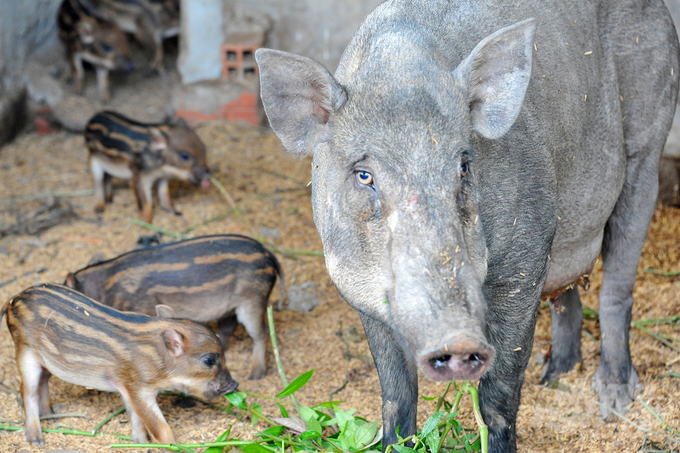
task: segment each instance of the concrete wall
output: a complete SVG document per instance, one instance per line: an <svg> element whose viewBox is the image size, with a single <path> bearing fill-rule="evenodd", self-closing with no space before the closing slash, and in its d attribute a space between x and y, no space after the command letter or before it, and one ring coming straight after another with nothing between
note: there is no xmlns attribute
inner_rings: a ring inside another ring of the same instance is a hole
<svg viewBox="0 0 680 453"><path fill-rule="evenodd" d="M271 47L303 55L314 59L325 65L331 72L335 71L342 53L362 21L383 0L231 0L250 7L260 9L268 13L273 20L274 26L269 37L269 43Z"/></svg>
<svg viewBox="0 0 680 453"><path fill-rule="evenodd" d="M182 0L182 39L179 68L184 84L205 80L214 80L219 77L217 68L221 66L221 56L213 48L220 38L214 34L206 35L206 29L214 30L224 20L223 35L231 32L230 27L243 29L243 19L251 19L255 31L271 18L271 25L266 46L299 54L315 59L334 72L345 48L361 22L383 0ZM224 12L222 17L217 17L215 11L221 7ZM269 18L262 21L262 13Z"/></svg>
<svg viewBox="0 0 680 453"><path fill-rule="evenodd" d="M0 94L18 83L22 71L32 53L44 44L52 43L57 39L56 22L56 15L62 0L0 0Z"/></svg>

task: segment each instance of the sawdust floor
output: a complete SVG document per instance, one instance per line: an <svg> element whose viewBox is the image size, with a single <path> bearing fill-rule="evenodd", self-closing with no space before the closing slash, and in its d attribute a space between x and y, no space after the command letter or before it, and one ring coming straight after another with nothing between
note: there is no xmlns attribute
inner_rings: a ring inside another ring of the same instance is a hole
<svg viewBox="0 0 680 453"><path fill-rule="evenodd" d="M350 380L332 399L345 401L343 409L354 408L369 421L380 417L380 387L376 371L364 363L369 353L358 316L339 296L327 277L323 258L280 256L287 286L313 281L324 303L306 315L286 310L274 313L283 364L290 378L315 368L314 378L298 395L302 403L311 405L328 400L328 394ZM257 231L262 227L277 228L282 239L273 241L278 247L303 250L322 250L312 219L309 188L310 160L296 161L283 152L277 139L266 130L215 121L197 130L208 146L211 167ZM519 451L636 451L644 444L645 433L623 422L603 423L589 383L599 360L599 329L596 321L585 321L583 332L583 367L560 380L564 391L538 385L541 367L532 360L526 374L518 422ZM99 251L109 258L134 248L138 237L151 232L129 221L137 215L133 197L125 182L116 184L114 202L101 217L94 214L91 196L69 197L80 218L52 228L37 236L11 236L0 240L0 300L5 300L29 286L43 282L62 282L67 272L81 268ZM0 223L11 222L16 211L38 208L46 200L30 201L20 197L53 191L75 191L92 188L86 165L86 150L81 136L60 132L45 136L26 134L0 151ZM678 277L665 277L643 273L646 267L667 271L680 269L680 210L659 208L654 218L635 287L634 319L658 318L680 313L680 285ZM642 396L672 427L680 428L680 380L662 375L680 371L676 353L639 331L631 330L632 358L645 386ZM89 390L52 378L51 395L57 412L82 414L87 417L43 421L43 427L54 427L59 423L87 431L122 405L118 395ZM187 410L174 404L174 397L162 396L159 403L179 442L212 441L235 421L235 417L201 404ZM178 217L156 210L155 225L179 232L230 210L216 187L198 190L189 185L175 184L173 197L184 216ZM267 377L260 381L247 381L252 342L243 329L238 329L228 348L228 366L243 390L272 396L283 388L269 350ZM94 438L46 433L44 450L30 446L21 432L0 432L0 452L33 452L63 449L89 452L110 451L109 444L119 440L111 434ZM0 420L20 426L24 416L15 392L20 386L11 338L4 322L0 328ZM196 228L192 234L239 233L253 235L241 219L232 215ZM533 354L547 352L549 341L549 309L540 309ZM636 402L627 416L638 425L658 431L664 430L646 409ZM104 426L104 433L130 434L129 418L123 414ZM584 305L596 310L600 273L596 268L590 290L584 293ZM420 393L431 396L442 391L445 385L421 379ZM245 419L234 426L234 431L247 438L256 432ZM433 409L433 402L419 402L420 427ZM680 336L678 329L660 325L655 331ZM468 404L461 417L469 427L473 422ZM267 401L262 401L265 413L275 415L278 411ZM646 443L661 446L664 439L651 434ZM338 331L342 332L352 358L348 360ZM43 268L43 273L27 274Z"/></svg>

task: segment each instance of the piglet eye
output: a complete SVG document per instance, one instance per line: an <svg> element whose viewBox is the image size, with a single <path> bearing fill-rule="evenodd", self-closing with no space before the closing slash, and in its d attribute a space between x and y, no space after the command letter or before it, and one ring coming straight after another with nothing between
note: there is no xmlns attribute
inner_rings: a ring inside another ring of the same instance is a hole
<svg viewBox="0 0 680 453"><path fill-rule="evenodd" d="M368 172L364 171L358 171L356 174L357 179L360 184L365 185L370 185L373 183L373 179L372 175Z"/></svg>
<svg viewBox="0 0 680 453"><path fill-rule="evenodd" d="M469 167L467 163L463 163L462 165L461 163L461 170L460 168L461 173L461 177L465 177L469 170Z"/></svg>
<svg viewBox="0 0 680 453"><path fill-rule="evenodd" d="M185 153L181 153L180 155L180 159L184 161L185 161L189 160L189 155Z"/></svg>
<svg viewBox="0 0 680 453"><path fill-rule="evenodd" d="M102 44L102 50L107 53L109 53L112 49L112 47L110 45L106 44Z"/></svg>
<svg viewBox="0 0 680 453"><path fill-rule="evenodd" d="M215 360L214 358L209 356L204 358L203 361L204 364L209 367L213 367L215 364Z"/></svg>

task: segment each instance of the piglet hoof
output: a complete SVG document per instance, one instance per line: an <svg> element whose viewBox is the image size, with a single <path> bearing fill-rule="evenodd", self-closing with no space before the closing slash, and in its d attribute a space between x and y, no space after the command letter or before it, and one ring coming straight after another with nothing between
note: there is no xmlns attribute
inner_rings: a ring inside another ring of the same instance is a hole
<svg viewBox="0 0 680 453"><path fill-rule="evenodd" d="M183 213L177 210L174 210L173 213L175 216L182 216L183 214Z"/></svg>
<svg viewBox="0 0 680 453"><path fill-rule="evenodd" d="M98 202L95 206L94 211L97 213L102 213L105 211L105 207L106 203L104 202Z"/></svg>
<svg viewBox="0 0 680 453"><path fill-rule="evenodd" d="M248 378L250 380L259 380L265 377L266 373L266 368L259 368L259 367L251 370L251 372Z"/></svg>
<svg viewBox="0 0 680 453"><path fill-rule="evenodd" d="M631 372L627 383L611 382L606 382L613 378L610 376L604 376L605 372L605 368L600 365L592 379L591 389L597 393L599 398L601 415L606 422L614 422L619 418L611 411L612 409L620 414L624 414L628 412L628 408L633 401L636 392L642 391L643 386L635 369L631 367Z"/></svg>
<svg viewBox="0 0 680 453"><path fill-rule="evenodd" d="M33 445L34 445L42 447L46 444L45 443L43 436L40 434L34 435L36 434L29 434L27 430L27 432L26 437L27 441Z"/></svg>

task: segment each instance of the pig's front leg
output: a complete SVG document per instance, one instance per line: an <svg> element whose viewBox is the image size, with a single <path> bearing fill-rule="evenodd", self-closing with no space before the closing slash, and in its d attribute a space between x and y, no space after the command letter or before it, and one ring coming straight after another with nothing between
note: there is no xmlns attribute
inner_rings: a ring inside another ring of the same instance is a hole
<svg viewBox="0 0 680 453"><path fill-rule="evenodd" d="M416 423L418 388L417 369L415 361L411 355L404 352L390 328L366 315L360 314L371 353L378 372L382 390L383 442L383 451L391 444L398 442L395 430L399 427L399 435L403 438L416 433Z"/></svg>
<svg viewBox="0 0 680 453"><path fill-rule="evenodd" d="M181 212L175 209L172 202L170 195L169 186L169 179L159 179L158 186L157 190L160 203L162 209L167 212L173 213L176 215L181 215Z"/></svg>
<svg viewBox="0 0 680 453"><path fill-rule="evenodd" d="M135 194L141 214L142 219L144 222L151 223L153 218L152 191L154 180L151 176L134 174L131 184Z"/></svg>

